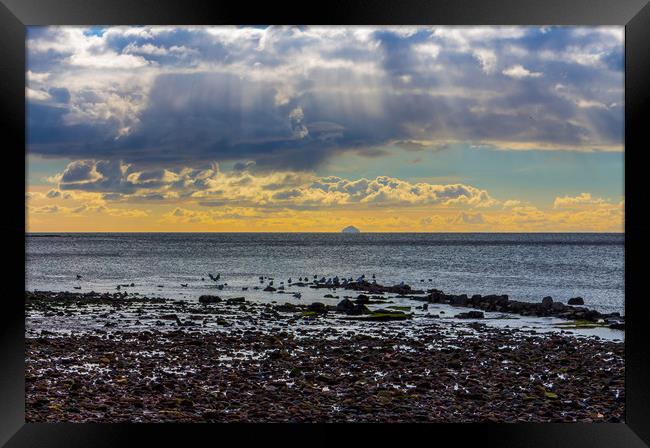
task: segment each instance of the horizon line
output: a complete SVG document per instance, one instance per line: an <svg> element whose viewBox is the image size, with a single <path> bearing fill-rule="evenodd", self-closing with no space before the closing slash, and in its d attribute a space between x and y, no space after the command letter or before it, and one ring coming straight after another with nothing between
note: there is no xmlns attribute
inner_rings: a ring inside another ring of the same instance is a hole
<svg viewBox="0 0 650 448"><path fill-rule="evenodd" d="M236 233L259 234L282 234L291 233L302 234L321 233L344 234L413 234L621 234L625 235L625 231L620 232L612 231L495 231L491 232L487 231L432 231L428 232L418 231L396 231L392 232L384 231L361 231L358 233L348 233L340 231L41 231L31 232L26 231L24 235L47 234L100 234L111 233L134 234L168 233L187 234L207 233L218 234L231 234Z"/></svg>

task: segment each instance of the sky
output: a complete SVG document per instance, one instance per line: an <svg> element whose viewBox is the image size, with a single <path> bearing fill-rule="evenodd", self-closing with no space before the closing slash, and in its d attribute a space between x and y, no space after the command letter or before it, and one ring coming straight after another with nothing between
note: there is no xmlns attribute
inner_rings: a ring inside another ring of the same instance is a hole
<svg viewBox="0 0 650 448"><path fill-rule="evenodd" d="M26 220L28 232L213 232L337 232L350 224L366 232L623 232L624 224L624 27L453 27L447 26L357 27L231 27L221 26L59 27L28 27L26 80L27 124Z"/></svg>

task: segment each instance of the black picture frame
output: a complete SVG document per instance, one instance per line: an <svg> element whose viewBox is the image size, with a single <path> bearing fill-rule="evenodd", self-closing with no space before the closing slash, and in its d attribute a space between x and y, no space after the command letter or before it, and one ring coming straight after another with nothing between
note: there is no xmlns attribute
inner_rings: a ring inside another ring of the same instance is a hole
<svg viewBox="0 0 650 448"><path fill-rule="evenodd" d="M3 162L5 177L9 177L8 196L1 225L6 246L2 304L0 315L0 443L10 447L35 446L97 447L144 445L175 446L194 442L199 437L214 443L234 443L224 438L233 435L238 443L267 443L275 435L280 443L340 443L344 436L360 436L365 444L377 441L407 443L416 437L423 443L439 442L444 438L457 445L532 447L635 447L650 446L650 388L644 380L650 371L650 340L645 323L648 313L647 297L643 296L643 217L644 170L643 155L647 143L650 102L650 7L645 0L481 0L401 0L337 0L301 5L288 3L283 7L275 2L252 4L231 1L165 0L0 0L0 107L2 112ZM324 24L557 25L625 25L625 218L626 404L626 423L571 424L466 424L462 425L348 425L331 428L325 425L259 425L252 429L246 425L128 424L26 424L24 400L24 275L21 270L25 261L25 159L19 148L25 148L25 31L27 25L184 24L268 24Z"/></svg>

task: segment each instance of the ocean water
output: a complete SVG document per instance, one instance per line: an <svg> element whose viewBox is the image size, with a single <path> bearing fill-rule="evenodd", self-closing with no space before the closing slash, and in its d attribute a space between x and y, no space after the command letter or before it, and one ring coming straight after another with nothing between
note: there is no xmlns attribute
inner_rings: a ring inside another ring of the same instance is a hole
<svg viewBox="0 0 650 448"><path fill-rule="evenodd" d="M290 278L295 282L300 277L357 277L363 274L370 279L373 274L380 284L396 284L402 281L418 289L436 288L453 294L508 294L511 299L538 302L546 295L563 302L578 295L585 299L585 305L603 312L624 312L624 234L413 234L251 233L152 233L146 234L105 233L85 234L27 235L26 240L26 290L34 290L115 292L118 284L134 283L135 287L121 288L127 292L197 301L200 294L217 294L223 297L245 296L248 300L309 303L316 300L328 303L323 297L327 290L289 287L286 292L302 292L302 299L261 291L268 282L260 283L259 276L273 277L275 288ZM208 277L208 273L221 274L219 284L228 283L221 291Z"/></svg>

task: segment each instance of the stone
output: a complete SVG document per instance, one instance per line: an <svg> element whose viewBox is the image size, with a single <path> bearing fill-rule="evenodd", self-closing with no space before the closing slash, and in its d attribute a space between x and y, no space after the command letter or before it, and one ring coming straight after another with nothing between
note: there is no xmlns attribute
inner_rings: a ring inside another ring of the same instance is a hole
<svg viewBox="0 0 650 448"><path fill-rule="evenodd" d="M347 299L343 299L342 301L338 303L336 309L341 312L347 312L353 310L355 307L355 305L351 300Z"/></svg>
<svg viewBox="0 0 650 448"><path fill-rule="evenodd" d="M451 305L458 306L466 306L468 303L468 299L467 295L463 294L464 295L453 296L451 299Z"/></svg>
<svg viewBox="0 0 650 448"><path fill-rule="evenodd" d="M581 297L577 297L573 298L570 298L567 303L569 304L567 305L584 305L584 299Z"/></svg>
<svg viewBox="0 0 650 448"><path fill-rule="evenodd" d="M553 311L561 312L565 309L565 305L560 302L553 302L551 307Z"/></svg>
<svg viewBox="0 0 650 448"><path fill-rule="evenodd" d="M217 303L221 302L221 298L217 296L209 295L203 295L199 297L199 302L205 304L213 303Z"/></svg>
<svg viewBox="0 0 650 448"><path fill-rule="evenodd" d="M311 311L318 313L326 313L327 309L326 305L320 302L314 302L308 306L308 310Z"/></svg>
<svg viewBox="0 0 650 448"><path fill-rule="evenodd" d="M548 296L547 296L542 299L542 303L541 303L543 308L551 308L553 304L553 300L552 297Z"/></svg>
<svg viewBox="0 0 650 448"><path fill-rule="evenodd" d="M361 294L357 296L356 301L358 303L369 303L370 299L367 295Z"/></svg>

